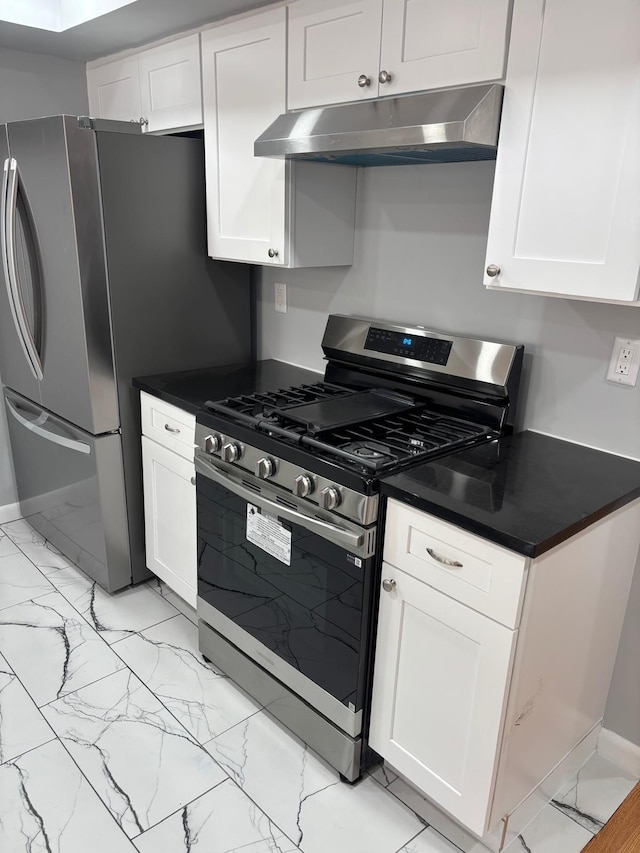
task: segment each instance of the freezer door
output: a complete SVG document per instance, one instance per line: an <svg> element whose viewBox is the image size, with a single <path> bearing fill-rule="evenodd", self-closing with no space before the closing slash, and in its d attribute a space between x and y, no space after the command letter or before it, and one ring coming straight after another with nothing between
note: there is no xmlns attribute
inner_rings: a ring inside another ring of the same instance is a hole
<svg viewBox="0 0 640 853"><path fill-rule="evenodd" d="M0 374L4 382L32 399L39 400L41 368L40 354L41 344L41 288L37 258L34 254L33 226L19 181L15 163L10 156L6 125L0 125Z"/></svg>
<svg viewBox="0 0 640 853"><path fill-rule="evenodd" d="M5 388L4 395L18 494L22 513L29 523L102 587L111 592L131 584L131 575L120 434L111 434L95 437L70 425L46 410Z"/></svg>
<svg viewBox="0 0 640 853"><path fill-rule="evenodd" d="M39 395L4 375L4 358L2 367L4 383L41 402L43 407L94 435L119 428L119 420L112 351L101 208L94 132L79 128L75 117L55 116L48 118L7 124L9 155L15 174L24 222L25 259L17 273L25 293L31 293L33 330L43 372Z"/></svg>

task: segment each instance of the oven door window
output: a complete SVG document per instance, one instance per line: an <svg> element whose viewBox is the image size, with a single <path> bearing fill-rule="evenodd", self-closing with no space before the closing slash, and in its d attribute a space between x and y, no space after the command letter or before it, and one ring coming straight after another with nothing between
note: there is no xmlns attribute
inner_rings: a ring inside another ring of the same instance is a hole
<svg viewBox="0 0 640 853"><path fill-rule="evenodd" d="M291 552L289 565L247 540L247 501L208 479L198 476L198 595L270 650L347 706L358 710L362 704L360 695L362 678L360 654L365 578L372 560L357 560L345 550L298 525L284 521L283 528L291 534Z"/></svg>

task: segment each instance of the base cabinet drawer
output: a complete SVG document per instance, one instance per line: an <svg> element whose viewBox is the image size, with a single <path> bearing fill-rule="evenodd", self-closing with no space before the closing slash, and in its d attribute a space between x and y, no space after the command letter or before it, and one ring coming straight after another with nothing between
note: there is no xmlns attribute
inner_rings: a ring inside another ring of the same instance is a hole
<svg viewBox="0 0 640 853"><path fill-rule="evenodd" d="M371 713L370 746L411 783L472 831L482 836L488 824L517 632L503 626L448 597L410 575L386 563L383 567Z"/></svg>
<svg viewBox="0 0 640 853"><path fill-rule="evenodd" d="M141 401L142 434L168 449L193 462L195 437L195 416L177 407L146 393L141 392Z"/></svg>
<svg viewBox="0 0 640 853"><path fill-rule="evenodd" d="M472 608L512 628L517 627L523 599L528 559L448 523L394 500L388 500L384 552L384 558L387 562Z"/></svg>
<svg viewBox="0 0 640 853"><path fill-rule="evenodd" d="M195 477L193 461L185 459L148 438L143 436L142 441L146 553L147 567L194 608L196 604L197 570L197 551Z"/></svg>

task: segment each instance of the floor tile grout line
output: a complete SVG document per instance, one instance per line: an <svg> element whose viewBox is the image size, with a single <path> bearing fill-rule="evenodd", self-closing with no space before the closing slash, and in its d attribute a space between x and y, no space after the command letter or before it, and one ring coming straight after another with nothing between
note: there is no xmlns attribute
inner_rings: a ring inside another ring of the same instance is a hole
<svg viewBox="0 0 640 853"><path fill-rule="evenodd" d="M422 827L419 832L414 835L407 841L398 848L394 853L400 853L410 844L418 838L424 833L425 833L428 827Z"/></svg>
<svg viewBox="0 0 640 853"><path fill-rule="evenodd" d="M54 741L60 740L59 739L55 732L50 727L52 735L50 739L27 749L15 756L0 763L0 767L4 767L17 761L24 756L29 754ZM45 721L48 726L48 721Z"/></svg>
<svg viewBox="0 0 640 853"><path fill-rule="evenodd" d="M131 839L119 823L98 792L90 780L76 761L74 757L66 746L63 739L56 735L57 739L81 775L95 795L99 803L108 814L111 819L116 825L124 837L128 840L132 850L135 853L136 849Z"/></svg>
<svg viewBox="0 0 640 853"><path fill-rule="evenodd" d="M201 798L209 794L225 783L231 781L228 776L225 778L221 779L213 786L176 809L169 814L163 817L143 831L130 839L133 843L135 839L139 839L146 835L166 821L178 814L182 812Z"/></svg>

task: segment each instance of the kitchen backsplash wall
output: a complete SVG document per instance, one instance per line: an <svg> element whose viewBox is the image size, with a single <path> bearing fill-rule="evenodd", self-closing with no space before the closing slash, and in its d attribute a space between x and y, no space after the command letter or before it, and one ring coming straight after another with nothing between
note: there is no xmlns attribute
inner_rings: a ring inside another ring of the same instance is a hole
<svg viewBox="0 0 640 853"><path fill-rule="evenodd" d="M260 358L278 358L318 370L324 369L320 345L327 313L344 313L415 323L445 331L524 344L527 353L519 404L519 425L640 460L640 388L616 387L604 381L615 336L640 337L640 308L486 291L482 284L494 164L479 162L441 166L387 167L359 171L355 259L353 267L286 271L263 267L259 274L258 332ZM639 565L630 601L604 724L640 746L640 580ZM288 314L274 312L274 282L288 283Z"/></svg>
<svg viewBox="0 0 640 853"><path fill-rule="evenodd" d="M319 370L324 369L320 344L328 312L353 314L421 324L437 330L524 344L527 352L525 379L519 402L520 425L640 460L640 388L619 387L604 381L616 334L640 339L640 308L486 291L482 284L494 165L491 161L437 166L366 168L359 173L355 259L352 268L293 270L262 269L259 279L259 350L262 358L274 357ZM288 283L288 314L274 311L274 282Z"/></svg>
<svg viewBox="0 0 640 853"><path fill-rule="evenodd" d="M88 113L85 64L78 62L0 48L0 123L62 113L83 114ZM2 508L15 503L17 499L9 450L4 405L0 409L0 514Z"/></svg>

